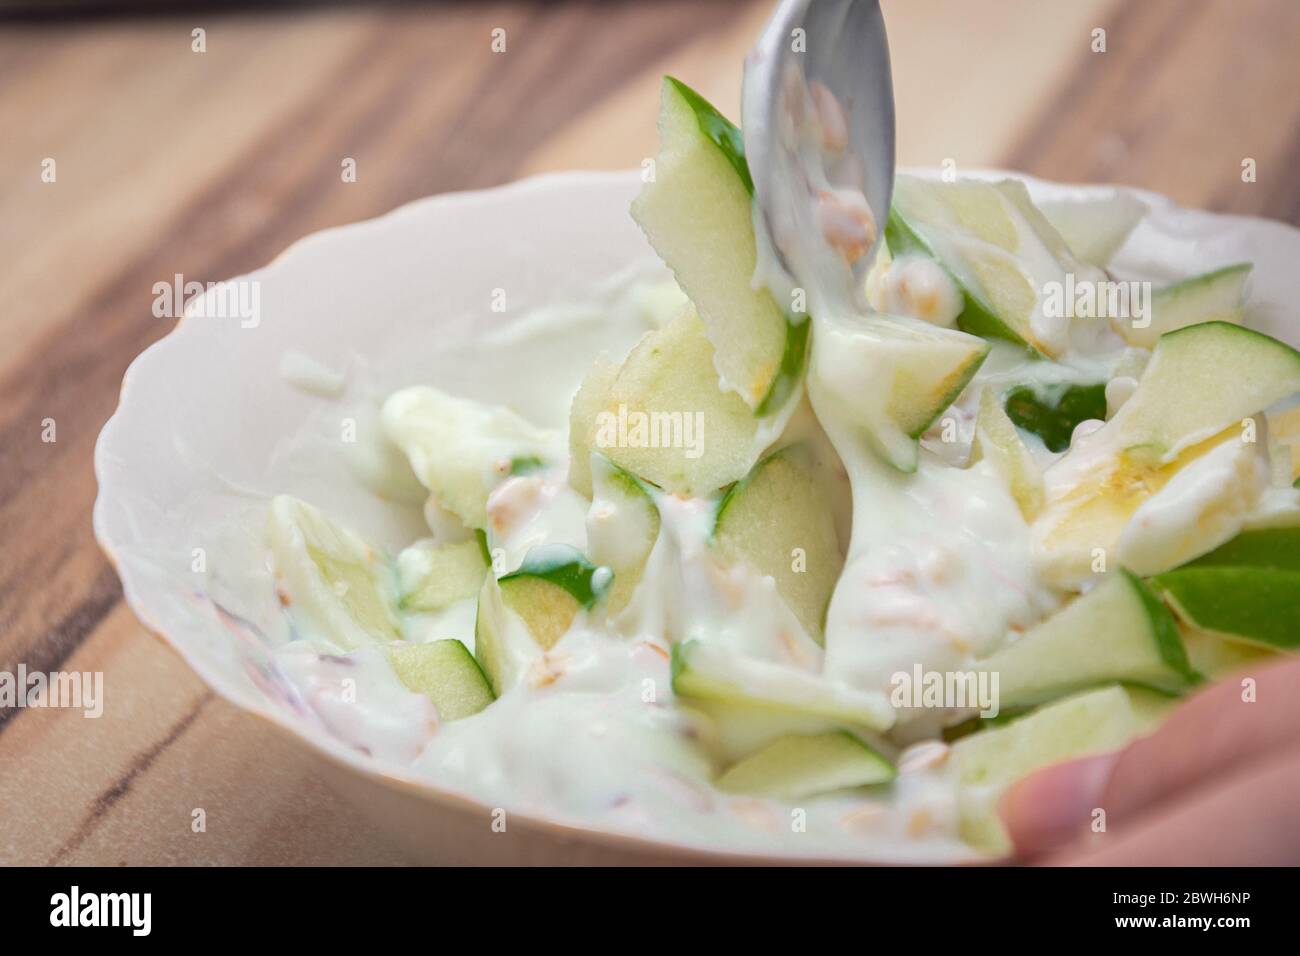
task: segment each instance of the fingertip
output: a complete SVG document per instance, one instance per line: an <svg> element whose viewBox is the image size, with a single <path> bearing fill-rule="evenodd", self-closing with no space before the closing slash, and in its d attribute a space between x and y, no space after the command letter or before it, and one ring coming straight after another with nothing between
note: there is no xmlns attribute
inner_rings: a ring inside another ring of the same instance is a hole
<svg viewBox="0 0 1300 956"><path fill-rule="evenodd" d="M1078 838L1100 805L1118 755L1113 753L1085 758L1051 766L1023 778L1011 786L999 801L999 813L1018 856L1031 857L1062 847Z"/></svg>

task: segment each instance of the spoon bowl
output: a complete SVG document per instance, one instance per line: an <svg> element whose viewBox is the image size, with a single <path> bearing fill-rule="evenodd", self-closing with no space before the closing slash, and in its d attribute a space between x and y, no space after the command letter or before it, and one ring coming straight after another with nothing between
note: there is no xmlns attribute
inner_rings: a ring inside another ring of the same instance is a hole
<svg viewBox="0 0 1300 956"><path fill-rule="evenodd" d="M755 224L765 226L772 254L796 285L809 281L808 271L822 276L835 269L834 262L797 262L785 237L823 233L826 223L803 198L824 189L821 170L808 170L808 137L791 122L811 108L822 115L821 129L831 148L821 151L832 179L830 186L850 186L864 196L873 220L865 251L856 248L849 264L855 302L862 306L864 284L890 208L895 164L895 116L887 38L878 0L782 0L746 61L742 114L746 153L761 214ZM820 249L812 258L828 258L833 254Z"/></svg>

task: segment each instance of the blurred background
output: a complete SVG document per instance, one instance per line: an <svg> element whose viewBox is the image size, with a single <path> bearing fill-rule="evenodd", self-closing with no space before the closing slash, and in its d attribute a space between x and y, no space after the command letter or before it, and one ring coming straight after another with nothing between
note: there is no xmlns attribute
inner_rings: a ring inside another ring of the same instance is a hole
<svg viewBox="0 0 1300 956"><path fill-rule="evenodd" d="M206 283L257 268L307 232L376 215L430 193L490 186L546 170L632 167L654 152L659 77L671 71L736 117L743 57L771 9L770 0L272 4L156 3L0 3L0 668L103 670L115 696L113 711L94 722L65 711L0 711L0 863L389 862L400 857L320 786L305 759L217 699L124 608L116 577L93 540L91 450L131 359L172 326L152 316L153 284L179 273ZM1185 205L1300 222L1300 1L1275 0L882 0L892 48L902 165L1004 166L1063 181L1120 182L1165 192ZM189 824L194 806L208 808L210 831L197 839ZM45 419L58 422L57 442L39 440ZM347 159L355 160L355 182L340 175Z"/></svg>

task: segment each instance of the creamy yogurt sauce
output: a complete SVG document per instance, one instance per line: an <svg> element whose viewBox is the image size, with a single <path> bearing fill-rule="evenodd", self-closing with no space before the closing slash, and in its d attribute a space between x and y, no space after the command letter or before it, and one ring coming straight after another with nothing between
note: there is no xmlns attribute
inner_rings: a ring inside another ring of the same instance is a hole
<svg viewBox="0 0 1300 956"><path fill-rule="evenodd" d="M1022 385L1049 397L1072 385L1105 381L1108 418L1128 401L1149 352L1126 348L1104 323L1085 330L1036 313L1032 332L1061 351L1056 363L1033 358L1022 348L994 341L974 378L921 438L913 471L885 460L913 440L883 416L895 353L868 325L869 305L931 330L952 328L963 307L963 294L948 272L926 257L900 256L858 281L879 226L861 191L861 173L844 153L846 116L829 92L795 76L783 171L793 185L769 220L754 210L759 258L753 281L787 304L804 291L813 328L804 392L759 424L756 450L801 443L817 460L818 483L808 489L832 510L844 565L826 614L823 643L808 633L767 575L721 558L711 540L721 492L702 497L655 492L658 530L635 592L616 615L578 611L568 631L546 650L501 605L465 598L433 614L400 613L400 637L416 643L456 637L473 652L478 614L500 622L503 686L497 700L473 716L444 722L427 699L404 688L381 650L340 651L301 629L274 654L279 669L324 727L349 744L495 807L707 847L908 860L953 860L975 855L958 837L956 774L939 733L975 710L890 706L898 674L965 672L1055 611L1081 585L1069 561L1050 566L1051 522L1029 522L993 462L969 460L980 391ZM671 279L637 277L607 283L576 300L537 306L470 342L429 353L424 379L453 396L469 383L469 396L434 403L416 387L388 400L381 417L389 435L427 435L440 415L470 422L468 458L490 460L484 519L493 572L498 578L552 548L575 547L607 571L636 561L649 532L645 511L599 491L589 500L570 485L565 433L569 400L599 354L617 363L647 330L665 325L684 301ZM750 692L798 700L829 700L877 717L872 743L900 768L896 782L792 803L725 794L711 783L723 768L783 734L835 730L844 722L807 714L797 717L673 696L670 650L683 641L699 641ZM1298 504L1294 490L1271 488L1264 460L1240 442L1226 442L1193 462L1139 506L1118 537L1119 558L1139 571L1160 571ZM359 447L351 464L356 477L385 499L422 505L426 539L404 551L392 569L398 584L427 575L435 547L469 539L465 525L410 478L448 447L405 441L410 462L375 444ZM1061 498L1109 452L1098 421L1077 428L1068 460L1033 439L1026 443L1046 474L1046 499ZM344 381L296 357L285 360L284 375L316 394L335 395ZM1025 234L1017 264L1045 282L1059 264ZM545 448L545 464L520 458L524 448ZM379 416L371 395L362 422Z"/></svg>
<svg viewBox="0 0 1300 956"><path fill-rule="evenodd" d="M705 637L722 652L739 656L750 688L826 694L860 705L883 706L880 681L843 640L829 638L826 650L808 636L769 579L744 566L724 566L708 545L717 496L696 499L665 495L658 502L662 528L634 597L612 621L594 621L581 612L570 631L546 653L518 632L508 642L514 686L476 716L441 723L428 700L403 688L382 654L371 648L348 652L327 648L303 630L274 653L277 666L330 733L380 759L406 765L435 783L509 810L709 847L816 855L861 855L879 859L950 860L974 855L956 836L955 794L945 744L877 741L883 751L900 761L900 776L887 792L846 792L790 805L718 792L710 782L726 764L784 733L835 729L826 718L718 720L704 704L684 706L671 693L670 648L673 641ZM595 358L584 315L602 314L606 341L627 342L668 319L682 301L672 281L636 279L603 287L572 307L557 303L521 315L479 344L484 391L510 406L516 358L544 342L548 351L581 353L586 361L533 367L559 395L572 395L580 368ZM503 481L490 493L488 511L497 575L516 567L530 548L555 543L574 544L602 562L618 563L640 519L618 503L597 496L589 503L567 484L567 463ZM467 598L436 614L405 614L402 637L413 642L455 637L474 649L475 600ZM785 410L776 436L801 439L823 455L835 457L806 401ZM424 503L429 546L465 539L465 528L435 502ZM848 477L837 461L822 491L837 510L846 536L849 523ZM406 487L406 479L378 474L382 454L362 451L369 466L357 474L375 488ZM429 355L428 381L455 380L458 357L454 351ZM419 546L405 550L394 572L419 577L424 559ZM891 566L922 565L927 553L896 559Z"/></svg>
<svg viewBox="0 0 1300 956"><path fill-rule="evenodd" d="M480 714L443 723L426 699L403 688L382 654L370 648L341 653L304 634L276 651L277 666L328 730L357 748L491 805L588 826L718 848L911 860L953 860L975 855L958 837L954 770L937 732L971 712L899 708L892 731L873 740L901 769L889 788L840 792L792 804L719 792L710 782L723 767L781 734L835 729L833 721L711 714L709 704L673 698L669 660L672 643L694 638L738 659L750 690L830 694L863 705L886 698L899 671L964 671L1061 605L1062 592L1045 584L1036 563L1034 533L989 462L967 463L973 398L985 384L1033 383L1047 390L1141 362L1123 351L1066 365L1033 360L1017 349L995 345L974 381L946 414L958 422L956 441L941 441L936 427L924 438L916 471L908 475L885 462L852 426L855 410L839 403L833 365L819 361L818 344L855 335L850 317L829 323L817 317L806 399L784 412L776 442L802 441L829 464L821 494L834 508L847 559L827 615L824 647L810 638L768 579L747 566L724 566L708 543L717 499L664 495L657 499L661 528L632 601L611 620L579 613L568 633L547 652L518 632L509 639L511 686ZM596 358L586 316L600 315L606 342L626 349L645 331L663 323L682 302L671 281L636 279L595 290L578 305L554 304L523 314L474 346L481 358L479 391L513 408L519 358L537 346L583 359L531 368L550 390L572 396L583 368ZM600 563L625 564L644 517L597 493L590 502L569 487L562 451L558 465L501 480L488 497L489 536L497 575L515 568L530 549L558 544L578 546ZM1269 512L1294 510L1296 495L1269 488L1256 463L1225 451L1199 461L1144 504L1123 542L1131 561L1188 526L1188 514L1208 512L1217 499L1209 490L1231 478L1253 505L1222 517L1216 540ZM404 614L402 636L413 642L455 637L474 649L475 601L467 598L436 614ZM470 532L431 499L423 506L430 543L462 541ZM428 381L455 381L463 355L453 350L428 355ZM552 450L565 447L558 412L538 421ZM419 547L405 552L394 573L420 576ZM375 488L406 487L409 478L376 478ZM1045 464L1060 457L1039 448Z"/></svg>

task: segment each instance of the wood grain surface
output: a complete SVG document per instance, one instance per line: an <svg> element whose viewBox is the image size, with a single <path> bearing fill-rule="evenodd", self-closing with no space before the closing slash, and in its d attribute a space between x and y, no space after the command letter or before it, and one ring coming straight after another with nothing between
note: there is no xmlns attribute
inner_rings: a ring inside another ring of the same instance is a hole
<svg viewBox="0 0 1300 956"><path fill-rule="evenodd" d="M658 77L673 71L735 115L742 58L769 10L768 2L481 3L303 8L275 12L0 22L0 541L0 668L102 670L109 703L98 721L57 710L0 710L0 863L385 863L403 857L320 783L313 760L214 696L170 650L136 623L91 532L93 442L115 406L123 371L134 356L170 329L150 312L153 284L176 274L206 282L256 268L307 232L376 215L429 193L495 185L541 169L630 167L652 153ZM902 164L1008 165L1051 179L1126 182L1168 193L1184 204L1300 222L1300 3L1281 0L884 0L895 69ZM343 158L357 160L358 182L340 182ZM507 29L507 53L489 49L495 27ZM206 30L207 52L190 51L194 28ZM1093 29L1106 29L1106 52L1091 51ZM1258 181L1241 181L1245 158L1256 160ZM190 828L195 807L207 812L206 833ZM40 178L47 157L56 161L56 182ZM41 441L46 419L56 421L56 442Z"/></svg>

